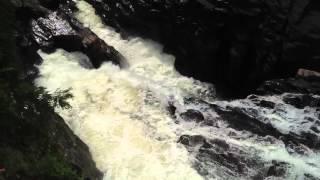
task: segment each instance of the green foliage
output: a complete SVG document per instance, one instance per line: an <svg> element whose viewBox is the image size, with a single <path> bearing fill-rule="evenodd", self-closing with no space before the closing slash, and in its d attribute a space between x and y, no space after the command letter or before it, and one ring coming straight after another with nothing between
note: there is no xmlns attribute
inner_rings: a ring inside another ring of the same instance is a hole
<svg viewBox="0 0 320 180"><path fill-rule="evenodd" d="M51 130L48 126L53 119L54 112L53 107L58 106L64 108L71 108L66 99L73 97L68 90L55 92L53 96L49 95L43 88L37 88L30 82L18 79L18 76L0 76L0 166L3 165L8 170L5 174L6 179L11 179L14 175L18 175L27 179L34 177L44 177L40 179L79 179L79 175L75 173L71 165L66 162L59 153L50 148L54 142L51 141L52 139L49 134ZM0 72L7 73L7 69L0 69Z"/></svg>
<svg viewBox="0 0 320 180"><path fill-rule="evenodd" d="M67 100L73 97L74 96L70 93L70 89L66 89L68 90L59 90L57 91L52 95L50 100L47 101L50 102L53 107L59 107L68 109L72 107L68 104Z"/></svg>
<svg viewBox="0 0 320 180"><path fill-rule="evenodd" d="M42 88L35 87L33 83L21 78L22 70L19 64L16 60L16 52L14 32L15 27L15 8L10 4L10 0L0 0L0 20L1 24L0 33L0 169L5 167L5 172L0 172L0 180L5 179L68 179L81 179L79 174L77 174L72 165L67 162L61 149L51 148L56 146L55 142L50 135L52 129L50 121L54 121L57 116L54 112L54 107L71 108L66 99L73 97L68 90L64 91L58 91L51 96Z"/></svg>

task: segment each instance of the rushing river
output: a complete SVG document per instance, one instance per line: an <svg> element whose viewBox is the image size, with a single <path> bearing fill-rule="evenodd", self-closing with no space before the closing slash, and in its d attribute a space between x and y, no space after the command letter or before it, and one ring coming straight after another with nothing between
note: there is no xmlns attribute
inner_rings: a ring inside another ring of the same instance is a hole
<svg viewBox="0 0 320 180"><path fill-rule="evenodd" d="M104 179L127 180L183 180L212 179L244 179L257 178L275 161L283 162L288 170L279 178L290 179L304 179L306 174L315 177L320 177L320 158L317 152L311 150L306 154L289 153L282 141L269 137L260 137L245 131L238 131L228 127L228 123L223 121L214 110L210 109L210 104L215 104L221 106L255 106L243 100L229 102L215 100L213 86L181 75L174 68L174 57L163 52L161 45L154 42L136 37L125 40L110 27L104 25L92 6L84 1L78 1L77 6L79 10L75 15L78 20L95 33L108 44L112 46L123 55L126 66L121 69L111 63L104 63L99 69L93 69L89 59L84 54L77 52L72 53L59 49L50 54L38 51L45 62L38 66L41 75L36 81L36 85L45 87L50 93L60 90L70 90L74 98L68 99L71 109L56 109L73 131L78 136L87 144L97 166L104 174ZM209 151L219 152L226 149L220 149L218 142L205 151L200 147L204 144L196 143L186 146L180 143L182 137L202 137L221 140L220 147L227 145L231 156L242 159L237 167L227 167L217 156L212 157ZM300 118L309 115L298 111L292 107L286 107L283 111L289 115L281 116L257 107L261 117L272 118L275 127L286 133L293 127L297 120L296 115L291 113L298 113ZM194 121L186 121L179 115L189 109L194 109L202 113L205 119L209 119L216 122L214 126L205 125ZM279 96L271 96L266 98L276 103L281 104ZM173 115L167 108L172 104L176 109ZM311 108L309 114L316 117L317 113ZM196 101L186 101L191 98Z"/></svg>

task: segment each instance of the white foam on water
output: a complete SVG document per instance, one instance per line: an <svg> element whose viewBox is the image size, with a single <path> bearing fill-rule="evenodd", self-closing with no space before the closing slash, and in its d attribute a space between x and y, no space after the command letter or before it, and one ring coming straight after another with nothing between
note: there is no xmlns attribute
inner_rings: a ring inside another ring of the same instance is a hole
<svg viewBox="0 0 320 180"><path fill-rule="evenodd" d="M303 136L303 133L310 133L319 136L319 133L312 130L310 128L315 125L319 115L319 111L313 107L306 107L302 109L295 108L294 106L287 104L283 101L283 97L289 95L285 93L281 95L263 96L256 96L260 101L264 100L274 103L274 108L267 108L256 105L252 100L246 99L230 101L229 102L223 101L217 101L214 103L219 104L223 107L228 106L240 108L249 115L254 117L264 123L269 123L280 132L284 134L292 133ZM288 163L290 167L286 179L303 179L306 173L315 177L320 177L320 150L312 150L304 146L306 154L300 154L293 152L289 153L287 149L281 140L273 141L270 145L268 140L264 143L264 139L253 136L243 138L235 139L223 136L223 139L227 140L231 144L235 144L242 147L250 147L252 150L257 152L257 156L266 162L270 162L274 160L278 162L283 162ZM289 94L293 96L298 96L301 94ZM305 120L308 118L314 119L312 121Z"/></svg>
<svg viewBox="0 0 320 180"><path fill-rule="evenodd" d="M294 133L300 135L307 132L319 136L320 133L315 131L310 130L311 127L317 125L317 120L320 114L320 113L316 108L307 106L302 109L299 109L289 104L287 104L282 100L284 96L290 95L286 93L281 95L265 96L260 96L258 97L260 101L263 100L275 103L275 108L267 108L258 106L248 99L238 100L233 101L226 103L230 106L243 108L244 110L248 109L257 111L257 119L265 123L270 123L274 127L284 134ZM289 94L294 96L298 96L302 94ZM313 119L312 121L308 120L308 118Z"/></svg>
<svg viewBox="0 0 320 180"><path fill-rule="evenodd" d="M99 17L94 13L94 9L88 4L80 0L77 4L79 11L76 17L110 45L115 47L127 60L128 67L122 70L110 63L105 63L98 69L88 69L82 66L84 57L79 53L69 53L60 49L50 55L40 51L38 52L45 61L39 66L40 76L36 81L36 85L45 87L51 93L56 91L69 89L74 97L68 100L72 109L55 109L64 119L73 131L87 144L98 167L105 175L105 179L136 179L140 180L187 179L203 179L193 168L187 152L183 146L177 143L178 137L175 133L175 126L165 107L169 100L182 101L184 96L189 95L197 96L207 92L208 85L180 75L174 68L174 57L162 52L162 47L156 43L138 38L124 40L111 28L103 25Z"/></svg>
<svg viewBox="0 0 320 180"><path fill-rule="evenodd" d="M214 139L225 141L230 147L230 152L237 153L241 153L235 149L241 150L246 159L251 159L256 161L263 165L266 169L272 164L272 161L279 162L288 163L286 175L277 179L304 179L306 173L314 177L320 177L320 154L319 150L312 150L302 145L304 153L299 154L292 150L288 150L282 140L269 136L262 137L247 131L240 131L230 128L227 121L220 118L218 114L212 109L208 103L196 103L186 105L176 109L182 113L185 109L195 109L199 111L204 115L205 119L214 119L214 126L203 125L193 122L184 122L179 124L178 133L186 135L199 135L206 138L207 140ZM252 115L263 122L269 122L282 133L286 133L290 132L298 134L305 132L311 133L310 126L315 122L309 123L304 122L305 117L310 117L316 120L319 114L315 108L309 107L302 109L298 109L288 104L285 104L282 99L286 94L281 95L267 96L258 96L259 100L266 100L275 103L275 109L271 109L258 106L250 100L246 99L230 101L215 101L214 104L226 109L227 106L240 108L244 111L248 111L248 115ZM201 168L205 168L210 173L205 177L208 179L213 176L219 179L250 179L259 173L259 167L248 167L248 172L240 174L233 172L234 174L228 174L228 169L223 167L218 163L213 160L207 162L202 159L195 163L201 164ZM194 156L197 156L199 150L197 145L190 150ZM279 116L282 122L276 121L269 116ZM276 177L272 176L265 179L276 179ZM265 119L270 117L271 122Z"/></svg>
<svg viewBox="0 0 320 180"><path fill-rule="evenodd" d="M98 167L101 171L105 173L105 179L168 179L202 179L191 166L187 151L181 146L176 143L177 137L171 127L173 122L162 105L143 84L141 79L136 79L130 72L121 70L117 67L109 63L102 65L98 70L92 70L82 67L78 61L79 59L77 55L63 50L58 50L51 54L39 53L45 61L39 67L41 76L36 81L37 85L45 87L50 92L54 92L58 90L65 90L71 88L71 92L74 97L68 101L72 107L71 109L56 109L75 133L87 144Z"/></svg>
<svg viewBox="0 0 320 180"><path fill-rule="evenodd" d="M76 18L87 27L91 29L96 34L108 44L112 46L124 56L128 65L127 71L132 72L135 76L139 76L140 79L144 81L145 85L154 90L154 92L161 92L162 97L165 98L170 97L182 103L182 99L181 98L187 95L192 96L192 95L197 96L202 95L203 98L210 98L209 91L210 85L208 84L202 83L193 79L182 76L174 69L174 57L163 52L163 48L161 45L150 40L147 40L137 37L132 38L128 40L122 39L119 33L118 33L112 28L103 24L100 17L95 14L95 9L89 4L84 1L77 1L77 6L79 10L76 14Z"/></svg>
<svg viewBox="0 0 320 180"><path fill-rule="evenodd" d="M180 75L174 68L174 57L164 53L160 45L151 41L138 38L132 38L128 40L121 39L120 34L110 27L104 25L92 6L84 1L77 1L78 12L76 18L95 33L108 44L112 46L124 56L128 66L122 69L110 63L105 63L98 69L87 69L92 66L87 63L87 57L80 53L69 53L60 49L51 54L39 52L44 61L39 67L40 76L36 81L36 85L45 87L50 93L60 90L70 89L74 97L68 100L72 108L68 109L55 108L70 127L88 146L97 166L104 174L104 179L127 180L183 180L204 179L191 167L199 150L189 152L181 145L177 143L179 136L184 134L193 135L201 135L209 139L223 139L231 146L239 148L264 162L269 163L273 160L286 162L292 165L291 173L287 176L293 179L301 178L305 172L320 178L319 156L316 152L306 155L289 154L280 140L273 145L263 141L256 136L248 132L237 131L228 127L228 123L219 119L217 114L208 107L200 104L184 104L184 97L194 97L212 102L211 93L212 86ZM238 101L230 102L214 102L221 106L227 105L256 108L262 117L274 119L271 123L283 133L291 131L293 126L296 133L304 128L296 126L296 117L307 114L290 106L286 107L288 114L274 114L272 110L258 109L252 102ZM216 127L204 126L194 122L175 124L165 108L169 101L174 103L179 113L189 109L196 109L202 112L206 119L215 119ZM223 179L234 179L235 177L219 171L223 170L217 163L203 162L212 173L219 173L224 176L215 175L214 178ZM282 103L278 97L267 97L278 103ZM250 176L239 176L238 179L245 179ZM212 179L209 175L206 179Z"/></svg>

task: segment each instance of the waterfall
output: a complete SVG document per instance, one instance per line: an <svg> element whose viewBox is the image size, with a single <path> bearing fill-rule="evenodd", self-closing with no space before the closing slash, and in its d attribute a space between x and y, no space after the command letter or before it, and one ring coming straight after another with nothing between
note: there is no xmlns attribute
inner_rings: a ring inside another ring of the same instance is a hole
<svg viewBox="0 0 320 180"><path fill-rule="evenodd" d="M97 69L92 69L88 57L79 52L69 52L59 49L50 54L39 51L40 56L45 60L39 67L40 75L35 82L37 86L45 87L50 94L60 90L69 90L73 97L67 101L71 105L71 109L63 109L58 107L55 109L63 118L76 135L87 144L97 166L104 174L104 179L125 180L178 180L217 179L246 179L251 178L262 172L275 160L287 163L291 171L286 177L290 179L301 179L306 174L314 176L320 176L320 158L317 152L311 152L307 155L288 153L282 141L269 137L260 137L247 131L237 131L229 127L228 123L219 118L218 114L209 107L213 104L223 107L229 106L242 107L254 105L244 101L233 101L229 102L215 100L213 86L181 75L174 68L174 57L163 52L162 46L150 40L134 37L125 40L112 28L104 25L92 6L84 1L77 1L77 6L79 10L75 15L76 18L108 44L112 46L124 56L127 66L121 69L117 66L107 62ZM232 172L223 165L224 162L216 163L214 157L210 159L210 150L200 148L201 144L187 147L179 142L184 135L214 139L217 146L214 152L225 153L218 148L225 146L223 142L228 144L228 152L237 155L249 164L242 169L231 167L240 172ZM215 125L203 126L196 122L185 122L179 114L189 109L194 109L202 113L205 119L212 120L216 118ZM298 121L292 117L278 117L278 121L271 122L285 133L289 132L291 127ZM275 119L273 112L262 109L257 109L263 116ZM176 113L172 115L167 108L172 103L176 108ZM278 102L281 97L274 96L268 97L270 101ZM190 98L198 100L197 102L187 102ZM290 124L286 124L288 118L291 118ZM286 111L294 112L295 108L290 109ZM277 122L281 120L281 124ZM206 155L198 155L202 153Z"/></svg>
<svg viewBox="0 0 320 180"><path fill-rule="evenodd" d="M105 173L105 179L137 179L141 180L160 179L203 179L192 167L187 151L183 146L177 143L178 137L175 133L175 127L174 122L168 113L166 107L169 101L181 102L183 97L189 95L199 96L205 94L209 87L208 85L180 75L174 68L174 57L162 52L162 48L159 44L139 38L124 40L111 28L103 25L99 17L95 15L93 7L81 0L78 4L79 12L76 17L109 44L115 47L127 60L128 68L122 69L110 63L105 63L98 69L90 69L83 65L87 58L82 53L69 53L61 49L51 54L39 53L44 61L39 67L41 76L36 80L36 84L44 87L50 92L69 89L74 97L68 101L72 107L71 109L56 109L70 127L89 147L98 168Z"/></svg>

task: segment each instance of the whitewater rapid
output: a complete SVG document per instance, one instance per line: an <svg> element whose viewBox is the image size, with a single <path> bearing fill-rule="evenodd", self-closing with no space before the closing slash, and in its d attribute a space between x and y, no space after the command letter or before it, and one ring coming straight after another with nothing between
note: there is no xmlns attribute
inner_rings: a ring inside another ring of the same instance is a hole
<svg viewBox="0 0 320 180"><path fill-rule="evenodd" d="M39 67L40 75L35 82L37 86L45 87L50 94L62 90L69 90L73 97L67 101L71 105L71 109L63 109L58 107L55 109L63 118L76 135L87 144L99 170L104 173L104 179L121 180L180 180L221 179L246 179L253 177L271 164L275 160L288 163L291 170L286 177L290 179L303 179L305 173L315 176L320 178L320 157L317 152L311 152L307 155L288 153L282 141L268 137L259 137L244 131L235 131L212 110L208 104L215 104L222 107L227 106L255 108L263 117L277 119L272 123L283 132L289 132L293 126L299 131L304 129L294 125L298 121L294 112L303 113L293 108L283 109L284 115L276 115L271 110L259 109L249 102L244 101L216 101L214 95L214 89L211 85L180 75L174 68L174 57L163 52L161 45L149 40L133 37L125 40L112 28L104 25L92 6L84 1L76 1L79 11L74 15L83 25L89 28L108 44L112 46L123 55L126 66L121 69L117 66L107 62L97 69L93 69L87 56L79 52L69 52L59 49L49 55L39 50L40 56L45 60ZM200 145L187 148L178 141L182 135L201 136L209 139L222 140L232 147L229 151L251 161L257 162L258 166L246 167L246 171L242 173L232 172L223 165L213 159L203 159L199 153ZM215 119L216 126L204 126L194 122L186 122L178 115L189 109L195 109L202 113L205 119ZM166 109L171 103L176 109L174 116ZM268 100L281 104L278 96L269 96ZM188 103L187 98L198 99L206 103ZM274 143L269 143L271 138Z"/></svg>
<svg viewBox="0 0 320 180"><path fill-rule="evenodd" d="M122 69L110 63L105 63L98 69L89 69L90 65L82 66L90 61L82 53L69 53L61 49L51 54L39 53L45 61L39 67L41 76L37 79L36 84L44 87L50 92L69 89L74 97L68 101L72 107L71 109L56 109L71 128L89 147L96 165L105 175L105 179L135 179L139 180L164 179L202 179L200 175L193 169L187 152L183 146L177 143L178 137L175 133L175 125L166 108L169 101L181 102L184 96L203 94L207 92L209 86L189 78L183 77L174 70L174 57L162 52L161 46L153 42L137 38L129 40L124 40L111 28L104 25L91 6L83 1L79 1L77 5L80 10L76 16L81 22L109 44L116 48L126 58L127 68Z"/></svg>

